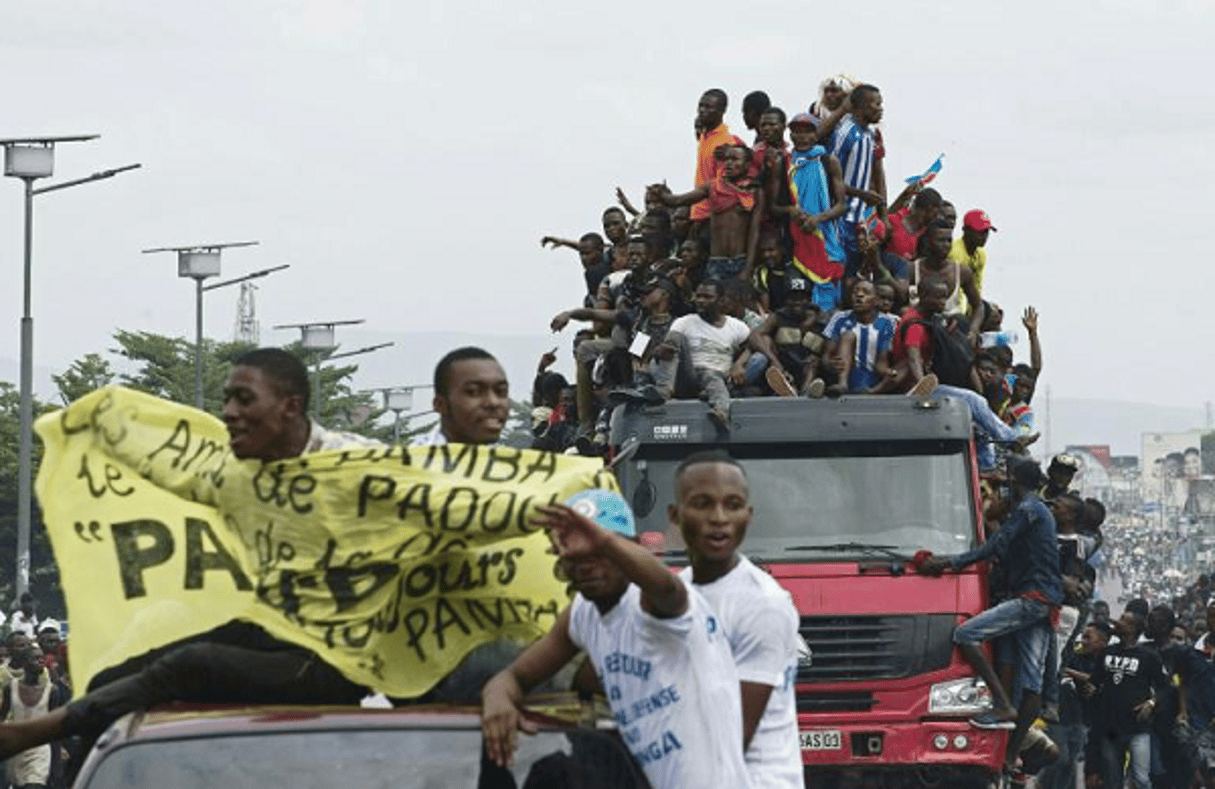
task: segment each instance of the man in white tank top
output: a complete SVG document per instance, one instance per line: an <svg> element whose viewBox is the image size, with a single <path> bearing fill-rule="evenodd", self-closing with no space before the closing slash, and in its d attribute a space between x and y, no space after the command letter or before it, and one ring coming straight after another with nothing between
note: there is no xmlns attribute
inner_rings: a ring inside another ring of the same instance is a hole
<svg viewBox="0 0 1215 789"><path fill-rule="evenodd" d="M635 541L635 524L627 503L616 492L593 490L575 495L566 504L539 508L544 515L534 523L549 528L561 566L578 590L573 602L559 616L552 630L488 683L482 693L483 732L489 759L505 767L512 762L518 729L533 730L520 708L526 692L559 670L585 648L606 693L624 742L655 789L689 789L693 787L752 788L743 756L742 713L737 672L726 636L707 602Z"/></svg>
<svg viewBox="0 0 1215 789"><path fill-rule="evenodd" d="M704 452L691 455L680 464L675 476L675 503L668 507L669 521L681 528L691 565L680 572L680 577L702 595L715 610L729 642L739 676L746 766L756 789L801 789L805 786L798 734L794 685L800 644L799 618L788 591L737 551L754 512L748 501L748 485L743 466L723 452Z"/></svg>
<svg viewBox="0 0 1215 789"><path fill-rule="evenodd" d="M67 702L67 695L64 688L52 680L48 671L42 666L32 640L21 631L10 634L7 643L11 658L8 668L10 677L0 693L0 721L22 721L43 716ZM8 785L16 789L24 787L43 787L50 783L53 763L52 748L58 748L56 743L35 746L11 756L5 761L4 774Z"/></svg>

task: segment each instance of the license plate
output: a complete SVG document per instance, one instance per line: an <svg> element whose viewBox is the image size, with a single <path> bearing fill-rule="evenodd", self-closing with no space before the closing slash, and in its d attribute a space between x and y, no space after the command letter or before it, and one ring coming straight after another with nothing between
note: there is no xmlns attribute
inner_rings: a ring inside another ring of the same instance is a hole
<svg viewBox="0 0 1215 789"><path fill-rule="evenodd" d="M842 748L842 739L840 730L820 730L816 731L799 731L800 746L802 750L836 750Z"/></svg>

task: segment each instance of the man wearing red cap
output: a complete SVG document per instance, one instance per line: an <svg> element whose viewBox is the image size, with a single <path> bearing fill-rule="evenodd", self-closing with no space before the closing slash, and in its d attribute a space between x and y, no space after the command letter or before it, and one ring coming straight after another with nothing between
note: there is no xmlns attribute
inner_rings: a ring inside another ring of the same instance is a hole
<svg viewBox="0 0 1215 789"><path fill-rule="evenodd" d="M964 217L962 236L953 241L948 257L957 263L968 266L973 271L976 290L982 293L983 279L987 258L985 247L990 232L996 231L987 213L979 209L974 209L967 212Z"/></svg>

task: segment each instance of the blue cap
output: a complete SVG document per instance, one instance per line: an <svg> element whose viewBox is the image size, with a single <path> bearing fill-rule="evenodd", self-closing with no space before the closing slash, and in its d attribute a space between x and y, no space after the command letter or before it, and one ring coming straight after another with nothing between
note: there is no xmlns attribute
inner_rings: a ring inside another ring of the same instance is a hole
<svg viewBox="0 0 1215 789"><path fill-rule="evenodd" d="M566 499L565 504L580 514L592 520L602 527L632 539L636 536L636 527L632 511L626 500L616 492L602 489L586 489Z"/></svg>

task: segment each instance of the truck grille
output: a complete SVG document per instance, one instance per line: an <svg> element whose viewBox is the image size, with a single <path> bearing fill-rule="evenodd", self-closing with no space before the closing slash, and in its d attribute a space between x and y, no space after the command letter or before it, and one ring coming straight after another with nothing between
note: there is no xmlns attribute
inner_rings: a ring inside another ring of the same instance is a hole
<svg viewBox="0 0 1215 789"><path fill-rule="evenodd" d="M849 712L867 712L877 703L872 693L866 691L858 692L833 693L819 692L798 693L796 697L796 704L798 712L802 713Z"/></svg>
<svg viewBox="0 0 1215 789"><path fill-rule="evenodd" d="M952 651L951 636L955 620L953 614L926 614L890 616L809 616L801 618L800 632L812 652L811 664L799 666L797 681L803 683L818 683L902 678L941 669L948 666Z"/></svg>

